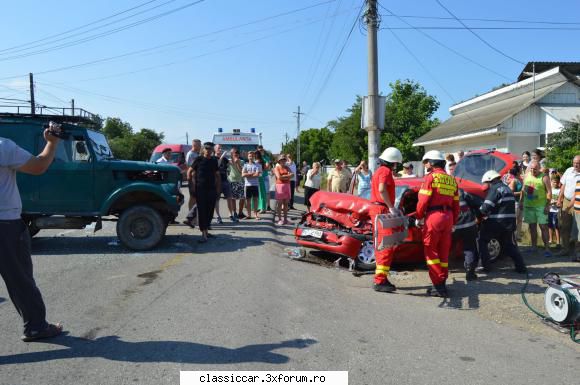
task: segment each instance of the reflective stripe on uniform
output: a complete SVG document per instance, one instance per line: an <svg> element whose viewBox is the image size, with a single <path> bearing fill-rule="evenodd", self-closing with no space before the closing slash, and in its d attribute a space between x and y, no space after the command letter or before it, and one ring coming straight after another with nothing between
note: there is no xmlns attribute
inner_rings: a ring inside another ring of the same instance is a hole
<svg viewBox="0 0 580 385"><path fill-rule="evenodd" d="M487 204L493 207L497 206L496 205L494 202L486 199L484 202L484 204Z"/></svg>
<svg viewBox="0 0 580 385"><path fill-rule="evenodd" d="M431 190L421 189L420 188L419 194L431 196L432 195L432 191Z"/></svg>
<svg viewBox="0 0 580 385"><path fill-rule="evenodd" d="M516 218L516 214L515 213L513 214L494 214L487 216L490 218L499 218L497 219L504 218Z"/></svg>
<svg viewBox="0 0 580 385"><path fill-rule="evenodd" d="M463 201L460 201L459 205L462 207L467 206L467 202Z"/></svg>
<svg viewBox="0 0 580 385"><path fill-rule="evenodd" d="M474 226L476 225L476 222L474 221L472 221L470 222L458 225L455 225L454 228L455 230L462 229Z"/></svg>
<svg viewBox="0 0 580 385"><path fill-rule="evenodd" d="M376 265L375 275L388 275L389 269L390 271L390 266L380 265Z"/></svg>
<svg viewBox="0 0 580 385"><path fill-rule="evenodd" d="M501 204L502 202L515 201L515 197L511 196L507 196L509 197L504 197L498 200L497 204Z"/></svg>
<svg viewBox="0 0 580 385"><path fill-rule="evenodd" d="M448 267L448 263L446 262L441 262L441 266L447 268Z"/></svg>
<svg viewBox="0 0 580 385"><path fill-rule="evenodd" d="M429 259L426 261L428 265L433 265L440 264L440 259L435 259L429 260Z"/></svg>

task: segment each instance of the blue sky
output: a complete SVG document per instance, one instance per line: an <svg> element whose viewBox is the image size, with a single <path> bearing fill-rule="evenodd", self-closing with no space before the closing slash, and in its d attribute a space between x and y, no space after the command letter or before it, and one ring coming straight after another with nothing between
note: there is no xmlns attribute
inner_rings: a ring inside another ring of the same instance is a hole
<svg viewBox="0 0 580 385"><path fill-rule="evenodd" d="M363 0L207 0L197 3L191 0L43 1L21 0L3 3L3 21L0 26L0 98L28 100L28 72L35 73L37 102L49 106L66 106L73 97L77 106L104 116L120 117L137 129L145 127L164 132L168 143L185 142L185 133L206 140L219 128L248 130L251 126L263 133L264 145L277 152L287 132L290 138L296 136L296 120L293 115L299 104L304 115L301 128L322 127L328 121L344 115L357 96L367 94L366 32L355 21ZM380 92L389 93L388 84L398 79L411 79L418 82L441 102L437 117L446 119L450 105L485 92L502 83L515 81L525 62L534 61L580 61L576 44L580 35L580 3L573 1L476 1L439 0L449 11L473 29L492 49L458 22L435 0L401 1L381 0L379 11L383 15L378 38ZM0 99L0 104L19 103ZM409 25L426 29L414 30Z"/></svg>

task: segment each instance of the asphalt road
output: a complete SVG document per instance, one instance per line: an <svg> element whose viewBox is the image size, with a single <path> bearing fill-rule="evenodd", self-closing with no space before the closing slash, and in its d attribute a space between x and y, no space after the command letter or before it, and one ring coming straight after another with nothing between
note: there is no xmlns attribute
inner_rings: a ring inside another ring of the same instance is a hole
<svg viewBox="0 0 580 385"><path fill-rule="evenodd" d="M216 238L205 244L197 244L199 232L180 225L169 227L167 239L153 252L136 253L123 249L116 240L112 222L94 235L91 229L72 231L41 231L33 242L35 276L46 302L50 321L63 321L68 334L47 342L26 344L20 341L21 322L2 284L0 292L0 384L179 384L179 370L349 370L350 384L510 384L577 383L580 364L580 348L558 332L534 333L525 327L495 322L473 312L447 306L441 300L412 295L375 293L370 290L371 276L356 278L347 272L292 260L284 256L284 248L293 245L290 226L276 228L269 219L213 226Z"/></svg>

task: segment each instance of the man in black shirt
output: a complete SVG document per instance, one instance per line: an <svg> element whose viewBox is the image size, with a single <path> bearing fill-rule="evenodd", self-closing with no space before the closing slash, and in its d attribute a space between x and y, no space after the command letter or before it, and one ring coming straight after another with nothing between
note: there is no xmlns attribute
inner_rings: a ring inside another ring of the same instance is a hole
<svg viewBox="0 0 580 385"><path fill-rule="evenodd" d="M220 177L217 160L213 155L213 144L205 142L202 155L195 159L189 171L193 186L193 190L196 197L198 217L198 223L203 237L197 242L205 243L209 237L214 237L208 231L216 201L217 194L220 190Z"/></svg>

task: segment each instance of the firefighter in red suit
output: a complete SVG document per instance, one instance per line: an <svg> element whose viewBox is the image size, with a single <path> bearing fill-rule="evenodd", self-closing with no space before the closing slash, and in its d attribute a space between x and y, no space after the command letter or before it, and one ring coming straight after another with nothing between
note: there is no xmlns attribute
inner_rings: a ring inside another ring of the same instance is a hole
<svg viewBox="0 0 580 385"><path fill-rule="evenodd" d="M427 152L422 159L428 173L420 189L416 214L417 219L425 219L425 225L423 231L424 252L429 271L429 275L433 286L426 291L428 295L440 297L448 297L446 282L448 275L448 260L452 236L452 229L457 220L459 213L459 197L457 184L453 176L447 174L444 169L445 165L444 155L439 151L433 150Z"/></svg>
<svg viewBox="0 0 580 385"><path fill-rule="evenodd" d="M402 163L402 154L397 148L389 147L379 156L379 167L372 176L371 185L371 200L373 204L370 209L370 213L373 224L375 221L375 217L380 214L390 214L400 215L399 210L394 206L395 202L395 184L393 176L393 171L398 163ZM379 251L376 244L375 247L376 269L375 271L373 289L380 292L394 292L396 288L388 279L388 275L393 258L394 248L387 248Z"/></svg>

